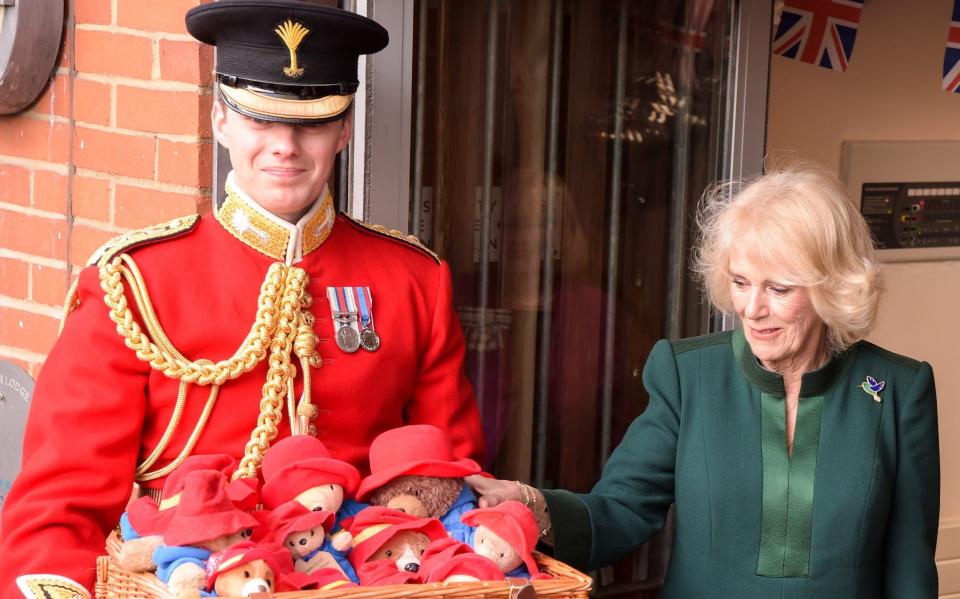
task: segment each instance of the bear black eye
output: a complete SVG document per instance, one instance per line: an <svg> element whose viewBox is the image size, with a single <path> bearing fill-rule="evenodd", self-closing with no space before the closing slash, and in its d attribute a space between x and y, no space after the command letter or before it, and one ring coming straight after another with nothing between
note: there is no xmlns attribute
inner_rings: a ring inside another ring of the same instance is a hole
<svg viewBox="0 0 960 599"><path fill-rule="evenodd" d="M502 558L504 557L504 553L500 552L502 553L499 553L499 557Z"/></svg>
<svg viewBox="0 0 960 599"><path fill-rule="evenodd" d="M419 497L421 493L420 490L416 490L415 492L415 496L418 497Z"/></svg>
<svg viewBox="0 0 960 599"><path fill-rule="evenodd" d="M268 580L270 579L266 580L266 583L268 587L272 587L272 580Z"/></svg>
<svg viewBox="0 0 960 599"><path fill-rule="evenodd" d="M331 491L332 490L334 490L334 486L332 483L330 486Z"/></svg>
<svg viewBox="0 0 960 599"><path fill-rule="evenodd" d="M424 554L425 550L426 549L421 549L420 552L421 557Z"/></svg>
<svg viewBox="0 0 960 599"><path fill-rule="evenodd" d="M244 578L250 578L251 576L249 572L250 571L244 570L243 575L244 573Z"/></svg>
<svg viewBox="0 0 960 599"><path fill-rule="evenodd" d="M310 532L310 536L313 537L314 535L314 529L311 529Z"/></svg>
<svg viewBox="0 0 960 599"><path fill-rule="evenodd" d="M393 553L392 550L387 550L385 553L385 554L387 557L391 557Z"/></svg>
<svg viewBox="0 0 960 599"><path fill-rule="evenodd" d="M295 545L295 543L292 539L288 544L292 547L296 546Z"/></svg>
<svg viewBox="0 0 960 599"><path fill-rule="evenodd" d="M252 532L253 532L251 528L248 528L241 531L241 536L244 538L249 538L252 536Z"/></svg>

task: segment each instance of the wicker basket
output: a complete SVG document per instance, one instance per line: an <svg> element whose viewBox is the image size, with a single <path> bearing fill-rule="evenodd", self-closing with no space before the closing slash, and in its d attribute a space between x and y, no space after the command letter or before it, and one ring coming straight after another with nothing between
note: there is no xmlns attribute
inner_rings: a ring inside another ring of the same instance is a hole
<svg viewBox="0 0 960 599"><path fill-rule="evenodd" d="M426 598L456 598L509 599L516 596L519 589L528 585L524 579L520 584L508 582L439 583L415 585L400 585L361 587L323 591L311 591L280 593L275 594L276 599L326 599L338 597L353 599L382 599L398 597L417 599ZM107 556L98 557L95 593L96 599L177 599L155 575L131 573L120 568L115 559L120 547L120 540L113 533L107 540ZM538 597L573 599L586 599L592 584L591 578L561 562L539 553L534 553L541 571L553 576L553 580L540 580L528 581Z"/></svg>

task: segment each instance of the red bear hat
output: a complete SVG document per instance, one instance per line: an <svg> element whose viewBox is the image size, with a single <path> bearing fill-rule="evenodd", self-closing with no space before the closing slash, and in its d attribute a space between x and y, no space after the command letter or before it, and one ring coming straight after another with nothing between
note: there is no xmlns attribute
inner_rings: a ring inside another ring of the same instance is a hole
<svg viewBox="0 0 960 599"><path fill-rule="evenodd" d="M484 556L474 553L461 553L432 566L426 579L427 583L443 582L448 578L455 575L469 576L481 581L502 581L506 579L505 575L499 568L496 563Z"/></svg>
<svg viewBox="0 0 960 599"><path fill-rule="evenodd" d="M434 518L417 518L404 512L384 507L375 506L366 508L353 518L348 518L341 522L344 529L348 529L353 537L353 548L347 557L356 569L363 564L398 532L409 530L423 533L432 541L448 536L441 522Z"/></svg>
<svg viewBox="0 0 960 599"><path fill-rule="evenodd" d="M248 541L238 543L223 551L213 554L208 561L206 566L207 582L207 591L211 591L215 585L217 579L220 575L240 566L258 560L263 560L273 572L276 583L278 584L283 574L283 559L289 560L289 553L282 548L275 545L257 545Z"/></svg>
<svg viewBox="0 0 960 599"><path fill-rule="evenodd" d="M428 567L428 563L434 562L439 563L447 560L457 555L465 553L474 553L473 548L467 544L450 537L447 537L431 542L421 557L421 573Z"/></svg>
<svg viewBox="0 0 960 599"><path fill-rule="evenodd" d="M397 569L396 565L391 560L377 560L375 561L361 564L355 568L361 587L370 586L387 586L411 584L420 584L424 581L420 572L411 572Z"/></svg>
<svg viewBox="0 0 960 599"><path fill-rule="evenodd" d="M247 528L256 528L260 523L251 515L235 507L226 494L226 478L223 473L211 470L201 470L192 473L186 477L180 501L169 524L163 534L164 542L171 546L179 546L192 545L237 532Z"/></svg>
<svg viewBox="0 0 960 599"><path fill-rule="evenodd" d="M126 510L131 525L141 536L159 534L165 530L173 516L175 507L179 504L185 481L188 475L199 470L216 470L228 476L236 469L237 460L228 454L191 455L165 479L162 494L163 498L158 505L150 496L144 496L130 504ZM256 489L257 483L256 479L240 479L227 484L227 494L236 507L248 511L254 509L258 501Z"/></svg>
<svg viewBox="0 0 960 599"><path fill-rule="evenodd" d="M455 458L451 438L440 429L431 425L409 425L392 429L378 435L370 445L369 456L371 474L361 482L356 495L358 501L362 501L374 490L401 476L425 476L445 478L458 478L480 473L482 468L470 458Z"/></svg>
<svg viewBox="0 0 960 599"><path fill-rule="evenodd" d="M505 580L505 575L493 561L483 556L476 554L469 545L448 537L432 542L427 548L421 557L421 566L419 572L426 583L443 582L452 575L461 575L470 576L481 581L500 581Z"/></svg>
<svg viewBox="0 0 960 599"><path fill-rule="evenodd" d="M287 573L284 577L289 586L293 586L293 590L316 590L321 591L335 589L345 589L351 587L356 587L357 585L349 580L340 570L328 567L312 570L309 574L295 571Z"/></svg>
<svg viewBox="0 0 960 599"><path fill-rule="evenodd" d="M330 531L334 523L335 513L328 511L312 511L295 501L289 501L281 505L266 516L266 522L269 529L267 540L282 545L286 537L291 534L300 532L322 526L326 532Z"/></svg>
<svg viewBox="0 0 960 599"><path fill-rule="evenodd" d="M324 444L314 437L305 435L296 435L279 441L268 450L262 461L262 474L265 482L262 491L262 499L265 506L271 509L293 499L305 490L325 484L338 484L342 486L346 495L353 495L360 478L358 470L347 462L333 458Z"/></svg>
<svg viewBox="0 0 960 599"><path fill-rule="evenodd" d="M539 570L532 553L539 538L536 518L530 509L518 501L510 500L491 508L479 508L464 513L461 517L461 521L470 526L484 526L490 529L513 547L521 557L531 576L538 574Z"/></svg>

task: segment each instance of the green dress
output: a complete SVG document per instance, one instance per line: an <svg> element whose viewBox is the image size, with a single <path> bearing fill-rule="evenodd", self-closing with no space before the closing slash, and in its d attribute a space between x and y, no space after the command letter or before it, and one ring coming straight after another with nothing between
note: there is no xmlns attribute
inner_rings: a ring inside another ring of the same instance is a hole
<svg viewBox="0 0 960 599"><path fill-rule="evenodd" d="M676 503L676 534L663 594L664 599L796 599L888 599L936 598L938 583L934 560L939 511L939 454L935 388L930 366L861 341L820 369L803 375L792 456L786 454L783 378L761 368L739 330L654 345L642 375L651 399L647 410L634 421L605 467L602 478L588 495L559 490L544 491L554 525L557 558L585 570L612 564L638 548L662 527L669 505Z"/></svg>

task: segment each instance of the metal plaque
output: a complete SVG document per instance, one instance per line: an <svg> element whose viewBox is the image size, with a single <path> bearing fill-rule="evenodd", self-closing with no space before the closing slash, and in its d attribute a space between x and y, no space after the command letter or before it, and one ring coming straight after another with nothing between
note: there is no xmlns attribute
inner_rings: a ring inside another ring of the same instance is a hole
<svg viewBox="0 0 960 599"><path fill-rule="evenodd" d="M21 368L8 362L0 361L0 510L2 510L5 498L20 467L22 443L28 412L34 388L34 382L28 373Z"/></svg>

